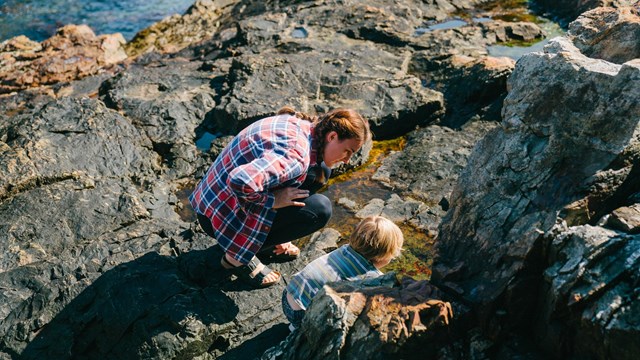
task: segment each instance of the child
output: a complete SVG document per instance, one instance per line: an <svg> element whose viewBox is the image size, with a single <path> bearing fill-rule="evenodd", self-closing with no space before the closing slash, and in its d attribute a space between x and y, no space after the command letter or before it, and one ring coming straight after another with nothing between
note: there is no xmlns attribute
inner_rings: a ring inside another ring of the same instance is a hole
<svg viewBox="0 0 640 360"><path fill-rule="evenodd" d="M305 312L315 294L327 283L343 280L355 280L383 275L379 269L385 266L394 258L400 255L403 242L403 235L400 229L392 221L380 216L369 216L360 222L351 236L348 244L314 260L298 273L294 274L290 282L283 292L282 303L284 313L290 323L290 327L292 331L299 327Z"/></svg>

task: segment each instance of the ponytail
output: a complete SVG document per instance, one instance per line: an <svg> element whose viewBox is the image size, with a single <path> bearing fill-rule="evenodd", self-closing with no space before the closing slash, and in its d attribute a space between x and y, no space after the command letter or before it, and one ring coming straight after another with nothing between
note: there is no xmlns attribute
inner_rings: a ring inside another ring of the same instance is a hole
<svg viewBox="0 0 640 360"><path fill-rule="evenodd" d="M277 115L281 115L286 114L294 116L297 118L308 121L312 122L316 122L318 120L318 116L311 116L305 113L299 112L297 111L293 108L289 106L285 106L278 110Z"/></svg>

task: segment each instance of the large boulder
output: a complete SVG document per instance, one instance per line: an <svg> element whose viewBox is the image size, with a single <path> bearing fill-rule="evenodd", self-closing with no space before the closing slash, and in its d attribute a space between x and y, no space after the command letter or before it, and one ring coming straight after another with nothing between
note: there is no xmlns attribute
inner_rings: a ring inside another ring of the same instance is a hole
<svg viewBox="0 0 640 360"><path fill-rule="evenodd" d="M615 287L619 282L637 278L637 241L623 235L607 235L600 238L546 235L564 216L572 225L597 224L606 214L623 205L637 202L638 183L636 179L640 126L640 80L640 54L627 54L632 60L619 64L586 56L568 38L556 38L540 53L531 53L520 59L508 83L509 91L503 110L502 126L489 133L476 147L452 194L451 208L441 224L433 281L460 295L475 307L480 324L494 335L510 330L530 331L540 312L547 315L546 320L562 317L566 333L583 333L590 336L557 337L556 327L547 323L541 326L547 349L563 349L562 357L593 350L600 359L615 355L630 359L633 351L612 349L612 345L638 338L637 321L622 314L635 311L631 304L620 306L614 304L616 296L637 298L637 285ZM594 312L608 306L608 318L623 321L610 329ZM606 29L600 42L613 46L619 38L608 37ZM566 271L577 272L561 286ZM531 292L544 292L540 302ZM593 278L599 270L607 269L600 278ZM585 216L573 216L581 208ZM566 312L574 303L581 303L573 310ZM552 290L540 290L544 283ZM614 287L617 295L606 290ZM618 262L616 268L606 265ZM586 306L591 312L581 313ZM568 240L579 244L569 246ZM541 275L550 262L551 267ZM582 251L564 250L576 248Z"/></svg>

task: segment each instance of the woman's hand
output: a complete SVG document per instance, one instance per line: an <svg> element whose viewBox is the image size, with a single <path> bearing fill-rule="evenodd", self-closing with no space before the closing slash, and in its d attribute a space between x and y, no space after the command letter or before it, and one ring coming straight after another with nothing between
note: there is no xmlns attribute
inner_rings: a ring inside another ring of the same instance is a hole
<svg viewBox="0 0 640 360"><path fill-rule="evenodd" d="M277 209L289 206L304 206L306 205L302 202L295 201L293 200L305 198L309 196L309 191L301 189L294 187L287 187L273 191L275 199L273 209Z"/></svg>

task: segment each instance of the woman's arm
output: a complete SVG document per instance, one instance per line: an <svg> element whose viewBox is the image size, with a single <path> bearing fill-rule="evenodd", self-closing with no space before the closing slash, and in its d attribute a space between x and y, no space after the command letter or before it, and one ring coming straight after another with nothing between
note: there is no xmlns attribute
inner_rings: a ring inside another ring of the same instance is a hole
<svg viewBox="0 0 640 360"><path fill-rule="evenodd" d="M266 152L261 156L248 163L236 168L229 173L228 184L239 200L242 206L248 209L257 206L270 208L274 208L276 200L274 193L268 190L277 185L298 177L306 171L304 160L300 152L295 149L289 149L281 154L273 151Z"/></svg>

